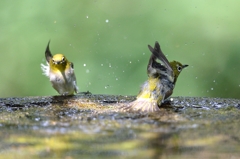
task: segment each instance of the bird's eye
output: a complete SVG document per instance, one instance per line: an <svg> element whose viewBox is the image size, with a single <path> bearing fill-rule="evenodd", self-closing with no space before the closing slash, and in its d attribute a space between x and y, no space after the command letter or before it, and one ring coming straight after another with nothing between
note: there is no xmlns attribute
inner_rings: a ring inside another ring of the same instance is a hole
<svg viewBox="0 0 240 159"><path fill-rule="evenodd" d="M65 57L63 55L62 60L63 61L65 61Z"/></svg>
<svg viewBox="0 0 240 159"><path fill-rule="evenodd" d="M181 66L177 66L177 70L180 72L182 69L182 67Z"/></svg>

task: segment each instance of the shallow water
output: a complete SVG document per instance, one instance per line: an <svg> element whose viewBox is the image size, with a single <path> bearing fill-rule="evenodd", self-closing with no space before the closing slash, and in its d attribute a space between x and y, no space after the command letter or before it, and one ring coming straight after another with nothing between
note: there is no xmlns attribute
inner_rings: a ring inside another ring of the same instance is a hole
<svg viewBox="0 0 240 159"><path fill-rule="evenodd" d="M0 99L0 158L64 158L68 159L77 158L179 158L239 158L240 154L240 101L232 99L208 98L188 98L180 97L172 98L162 106L160 112L151 114L133 113L127 113L115 111L115 107L126 102L134 100L135 97L96 95L78 96L71 97L72 101L67 98L62 102L60 97L52 97L16 98Z"/></svg>

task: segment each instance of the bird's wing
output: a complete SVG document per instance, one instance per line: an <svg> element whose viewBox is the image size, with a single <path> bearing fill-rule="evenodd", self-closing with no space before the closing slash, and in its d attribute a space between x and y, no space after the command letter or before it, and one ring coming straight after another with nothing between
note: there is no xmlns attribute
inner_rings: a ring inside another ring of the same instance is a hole
<svg viewBox="0 0 240 159"><path fill-rule="evenodd" d="M159 60L163 62L163 63L169 71L173 72L172 68L169 62L161 50L161 49L159 44L156 40L155 45L153 49L149 44L148 47L150 51L151 51L153 55L157 57Z"/></svg>
<svg viewBox="0 0 240 159"><path fill-rule="evenodd" d="M48 63L49 63L49 62L52 58L53 57L49 48L50 40L49 40L45 53L45 57Z"/></svg>

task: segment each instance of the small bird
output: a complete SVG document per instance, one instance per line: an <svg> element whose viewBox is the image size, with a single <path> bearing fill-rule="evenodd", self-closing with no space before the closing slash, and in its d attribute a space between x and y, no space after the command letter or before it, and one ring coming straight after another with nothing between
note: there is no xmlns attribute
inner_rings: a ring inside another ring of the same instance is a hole
<svg viewBox="0 0 240 159"><path fill-rule="evenodd" d="M159 107L163 103L165 99L172 95L174 87L176 83L178 77L182 70L183 69L189 65L183 65L179 62L175 61L169 62L161 50L160 46L158 42L155 42L155 46L153 49L149 44L148 47L149 49L152 53L150 57L149 62L147 68L148 80L143 84L139 93L136 100L132 102L127 105L121 107L122 110L127 111L153 112L160 111ZM157 58L158 59L162 62L161 63L157 62Z"/></svg>
<svg viewBox="0 0 240 159"><path fill-rule="evenodd" d="M41 68L43 72L43 74L49 77L51 83L53 88L61 95L72 95L75 93L73 92L78 93L78 90L76 78L74 72L73 63L68 61L66 57L62 54L56 54L53 56L49 48L50 41L49 41L45 52L45 56L47 65L41 64Z"/></svg>

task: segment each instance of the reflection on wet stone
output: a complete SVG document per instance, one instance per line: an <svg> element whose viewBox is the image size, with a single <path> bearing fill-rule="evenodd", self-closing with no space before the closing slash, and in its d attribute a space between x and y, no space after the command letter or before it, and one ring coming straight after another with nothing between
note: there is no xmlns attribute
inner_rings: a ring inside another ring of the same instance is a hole
<svg viewBox="0 0 240 159"><path fill-rule="evenodd" d="M0 99L0 138L1 142L0 147L0 155L6 158L10 158L16 155L23 157L42 157L49 158L53 157L70 158L123 158L185 158L189 158L193 155L202 158L206 157L225 158L231 156L239 156L240 152L239 141L240 141L239 128L240 117L239 106L240 101L233 99L209 98L177 97L168 99L162 106L159 112L154 113L122 112L115 109L120 105L128 103L134 100L134 96L83 95L82 95L63 97L59 96L49 97L9 98Z"/></svg>

